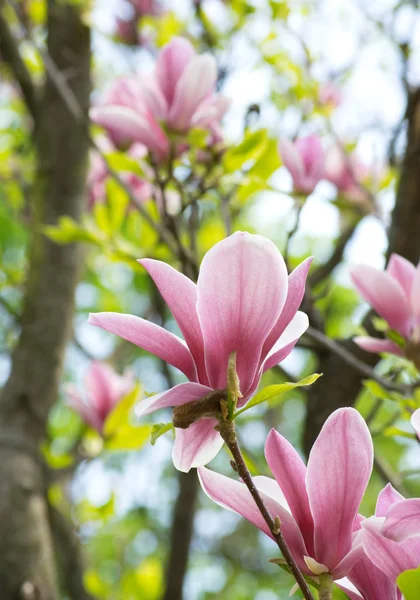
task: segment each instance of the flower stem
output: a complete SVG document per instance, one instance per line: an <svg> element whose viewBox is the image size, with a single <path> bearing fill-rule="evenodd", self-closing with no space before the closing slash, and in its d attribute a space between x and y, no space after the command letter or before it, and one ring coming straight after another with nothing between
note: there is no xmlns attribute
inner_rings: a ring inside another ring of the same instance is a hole
<svg viewBox="0 0 420 600"><path fill-rule="evenodd" d="M254 483L251 475L247 467L237 440L234 423L229 421L222 421L219 426L221 435L229 449L234 459L235 469L247 487L253 498L261 514L269 528L289 568L301 590L305 600L315 600L307 583L288 546L281 531L278 518L273 518L266 506L261 496ZM324 600L328 600L331 596L325 596Z"/></svg>
<svg viewBox="0 0 420 600"><path fill-rule="evenodd" d="M327 573L319 576L319 581L320 585L319 590L319 600L332 600L333 588L333 581L330 575Z"/></svg>

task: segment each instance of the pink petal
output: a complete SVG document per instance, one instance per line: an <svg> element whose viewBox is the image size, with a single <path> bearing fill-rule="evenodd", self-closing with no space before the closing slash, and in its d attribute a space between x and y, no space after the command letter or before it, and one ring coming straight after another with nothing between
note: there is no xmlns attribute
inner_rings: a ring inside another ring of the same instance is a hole
<svg viewBox="0 0 420 600"><path fill-rule="evenodd" d="M104 417L105 417L112 408L114 403L116 402L115 396L113 393L113 376L114 372L110 366L94 360L91 364L86 374L85 381L88 394L98 413Z"/></svg>
<svg viewBox="0 0 420 600"><path fill-rule="evenodd" d="M218 453L223 445L223 441L220 435L215 429L218 424L218 420L211 418L205 418L198 421L186 429L176 429L176 435L172 453L172 457L175 468L183 472L188 472L191 468L203 466L211 461Z"/></svg>
<svg viewBox="0 0 420 600"><path fill-rule="evenodd" d="M389 260L386 270L400 285L404 291L407 298L410 298L414 278L416 269L413 264L403 257L397 254L393 253Z"/></svg>
<svg viewBox="0 0 420 600"><path fill-rule="evenodd" d="M354 408L343 408L335 411L326 421L310 453L306 475L308 497L314 522L315 557L318 561L333 569L349 551L352 545L353 525L362 498L372 471L373 459L373 446L369 429L360 414Z"/></svg>
<svg viewBox="0 0 420 600"><path fill-rule="evenodd" d="M409 323L410 315L410 308L404 292L402 288L388 272L380 271L372 267L365 265L356 265L351 270L351 277L354 284L363 298L369 303L376 312L388 322L391 328L396 330L405 337L409 337L410 329Z"/></svg>
<svg viewBox="0 0 420 600"><path fill-rule="evenodd" d="M303 161L301 156L294 144L289 140L284 138L279 141L279 153L284 164L291 174L295 186L298 190L305 175L305 171Z"/></svg>
<svg viewBox="0 0 420 600"><path fill-rule="evenodd" d="M382 528L382 534L395 541L400 541L414 535L420 535L420 498L413 498L409 499L404 499L395 503L388 509L385 522Z"/></svg>
<svg viewBox="0 0 420 600"><path fill-rule="evenodd" d="M95 409L85 401L80 395L76 387L72 384L69 384L64 387L64 391L66 395L66 404L78 413L83 421L94 429L101 433L103 426L103 421Z"/></svg>
<svg viewBox="0 0 420 600"><path fill-rule="evenodd" d="M247 487L243 483L229 478L204 468L199 468L198 473L201 485L205 493L215 502L225 508L241 515L271 538L272 535ZM309 573L302 556L308 555L303 539L296 523L288 511L279 503L270 496L261 491L259 492L266 506L273 517L278 516L281 521L283 534L296 561L303 571Z"/></svg>
<svg viewBox="0 0 420 600"><path fill-rule="evenodd" d="M364 600L364 597L358 591L356 587L350 582L348 578L343 578L335 582L336 586L340 589L345 592L346 596L351 600Z"/></svg>
<svg viewBox="0 0 420 600"><path fill-rule="evenodd" d="M298 311L286 328L280 338L271 350L263 364L263 371L266 371L282 361L289 355L300 338L307 329L309 325L309 320L306 314L300 311Z"/></svg>
<svg viewBox="0 0 420 600"><path fill-rule="evenodd" d="M381 534L381 528L384 522L384 518L372 517L365 520L362 525L364 529L363 544L365 552L371 561L386 574L395 580L404 570L417 568L420 562L420 536L407 539L402 542L397 542L389 539Z"/></svg>
<svg viewBox="0 0 420 600"><path fill-rule="evenodd" d="M305 290L307 275L312 262L313 258L309 257L297 266L288 277L288 291L286 300L280 316L264 344L262 355L263 359L268 353L283 333L287 326L296 314L302 302Z"/></svg>
<svg viewBox="0 0 420 600"><path fill-rule="evenodd" d="M342 559L331 571L331 573L334 579L340 579L345 576L347 576L350 572L364 556L363 546L360 539L357 543L353 542L353 545L350 550Z"/></svg>
<svg viewBox="0 0 420 600"><path fill-rule="evenodd" d="M313 187L321 180L324 174L325 153L319 137L314 134L307 137L296 140L295 145L303 161L306 174Z"/></svg>
<svg viewBox="0 0 420 600"><path fill-rule="evenodd" d="M214 391L212 389L197 383L189 382L179 384L167 391L151 396L140 401L136 406L135 413L138 418L151 413L162 408L178 406L197 400L204 397Z"/></svg>
<svg viewBox="0 0 420 600"><path fill-rule="evenodd" d="M180 37L174 37L159 53L156 65L156 77L159 85L170 107L174 98L176 86L181 76L187 65L195 55L195 50L189 41Z"/></svg>
<svg viewBox="0 0 420 600"><path fill-rule="evenodd" d="M153 76L145 77L142 82L142 93L146 106L154 117L159 120L165 119L168 111L168 103L157 82Z"/></svg>
<svg viewBox="0 0 420 600"><path fill-rule="evenodd" d="M174 100L169 112L168 123L171 128L181 131L184 131L190 127L192 117L200 104L214 89L217 78L217 66L215 60L212 56L206 54L192 58L183 72L176 86Z"/></svg>
<svg viewBox="0 0 420 600"><path fill-rule="evenodd" d="M264 476L254 476L253 481L258 490L273 499L290 512L289 506L285 497L276 480L270 477Z"/></svg>
<svg viewBox="0 0 420 600"><path fill-rule="evenodd" d="M367 336L358 336L353 338L353 342L365 351L373 353L390 353L395 355L402 356L403 354L402 349L396 344L390 340L386 339L380 339Z"/></svg>
<svg viewBox="0 0 420 600"><path fill-rule="evenodd" d="M397 590L395 580L384 573L373 564L368 557L364 554L362 560L361 558L348 574L348 578L360 591L367 600L397 600Z"/></svg>
<svg viewBox="0 0 420 600"><path fill-rule="evenodd" d="M93 122L107 129L116 144L125 143L131 141L136 141L142 143L161 158L167 155L169 148L169 143L166 136L156 121L149 115L136 112L132 109L124 106L115 106L93 107L90 112L90 117Z"/></svg>
<svg viewBox="0 0 420 600"><path fill-rule="evenodd" d="M182 371L190 380L196 381L197 377L194 361L190 352L183 341L178 337L155 324L135 316L109 312L104 312L89 315L89 324L95 325L115 334L149 352Z"/></svg>
<svg viewBox="0 0 420 600"><path fill-rule="evenodd" d="M375 517L385 517L388 509L395 503L405 499L400 493L396 491L389 482L381 491L378 496L375 512Z"/></svg>
<svg viewBox="0 0 420 600"><path fill-rule="evenodd" d="M222 389L226 387L226 377L228 358L233 351L237 351L237 369L242 393L246 396L259 369L259 362L264 341L276 322L281 311L287 294L287 273L283 258L274 244L263 237L242 232L237 232L214 246L205 256L201 265L197 288L198 294L197 310L204 339L207 372L211 387Z"/></svg>
<svg viewBox="0 0 420 600"><path fill-rule="evenodd" d="M306 492L306 467L299 455L292 445L282 436L272 428L267 438L265 446L265 456L268 464L286 500L304 538L309 555L313 556L314 549L313 542L314 525L310 509L308 496Z"/></svg>
<svg viewBox="0 0 420 600"><path fill-rule="evenodd" d="M230 105L230 99L220 95L215 95L207 98L202 102L200 104L194 113L191 120L192 126L207 128L220 121Z"/></svg>
<svg viewBox="0 0 420 600"><path fill-rule="evenodd" d="M416 433L420 440L420 409L417 409L413 414L411 418L411 423Z"/></svg>
<svg viewBox="0 0 420 600"><path fill-rule="evenodd" d="M182 333L195 361L200 381L204 384L208 384L204 358L204 343L196 308L197 302L197 292L196 285L188 278L174 269L166 263L151 259L144 259L139 261L147 270L158 288L160 293L171 311Z"/></svg>

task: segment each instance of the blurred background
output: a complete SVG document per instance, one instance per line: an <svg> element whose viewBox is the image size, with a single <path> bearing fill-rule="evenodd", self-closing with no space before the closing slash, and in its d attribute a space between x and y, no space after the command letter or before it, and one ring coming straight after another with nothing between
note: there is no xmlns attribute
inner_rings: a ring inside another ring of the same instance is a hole
<svg viewBox="0 0 420 600"><path fill-rule="evenodd" d="M301 0L160 0L0 0L0 383L5 389L0 406L0 454L16 474L28 456L20 440L19 464L10 458L11 447L2 440L6 431L39 448L46 467L42 496L49 512L56 555L71 557L62 569L59 599L168 600L271 600L288 597L293 579L267 560L277 555L275 544L232 513L217 507L197 487L195 473L178 475L171 462L172 431L149 444L150 425L170 421L170 411L151 415L107 439L69 406L69 383L86 396L86 376L93 360L107 361L120 373L130 367L143 395L158 392L184 380L179 372L135 346L87 324L88 312L113 311L139 315L178 333L177 326L137 258L152 256L181 266L140 212L128 208L126 193L110 176L99 195L95 191L95 152L77 128L74 115L61 97L72 90L83 120L88 118L88 105L99 106L117 78L135 75L146 80L162 47L178 35L190 40L197 52L214 55L218 68L217 91L230 100L223 122L218 171L213 162L209 180L197 197L196 251L198 259L227 233L220 205L227 203L231 229L258 232L274 241L293 267L310 254L315 257L307 309L313 326L333 338L347 338L359 331L367 308L350 284L349 265L360 262L381 268L391 248L415 262L420 258L416 230L420 222L420 168L402 163L408 146L417 144L417 87L420 83L420 9L417 1ZM268 430L274 426L305 455L326 416L337 406L355 403L369 423L379 458L361 512L372 515L378 491L390 480L407 496L420 494L420 453L398 397L392 397L377 385L364 386L347 364L330 364L329 354L304 339L281 366L264 375L263 385L299 379L316 371L325 373L319 393L293 390L265 407L257 407L243 416L239 432L252 473L269 474L262 450ZM298 192L277 148L278 140L300 138L314 134L320 137L328 162L338 146L352 166L355 183L350 191L325 176L304 199ZM187 194L204 180L205 163L197 154L176 165L174 178ZM135 172L139 161L121 150L103 148L115 172ZM0 506L0 534L8 535L7 513L14 504L11 490L4 484ZM399 377L405 361L394 358L380 361L379 371ZM223 449L210 468L231 476L228 453ZM69 250L76 247L82 256L69 284L60 279L76 260ZM64 205L70 189L78 196L90 199L73 211ZM71 300L49 304L57 284ZM394 225L396 197L408 228ZM17 418L17 387L25 409L32 408L23 419ZM23 556L34 556L38 541L23 543ZM14 559L7 549L0 588ZM36 198L60 198L49 212ZM96 124L91 134L101 148L104 133ZM160 216L152 200L144 209L159 221ZM37 296L47 315L30 306ZM173 186L176 215L181 191ZM0 477L14 482L14 474L6 471ZM40 250L40 236L51 246ZM379 358L362 356L373 366ZM30 526L30 508L22 522ZM56 182L46 181L55 168ZM42 268L50 260L48 275ZM83 579L86 592L77 587Z"/></svg>

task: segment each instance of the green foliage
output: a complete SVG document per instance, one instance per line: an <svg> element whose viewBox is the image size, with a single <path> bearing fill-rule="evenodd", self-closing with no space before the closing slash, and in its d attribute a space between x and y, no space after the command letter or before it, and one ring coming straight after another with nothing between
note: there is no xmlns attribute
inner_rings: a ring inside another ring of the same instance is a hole
<svg viewBox="0 0 420 600"><path fill-rule="evenodd" d="M124 398L123 397L106 419L103 432L105 440L105 449L110 450L139 450L148 440L151 433L151 427L148 425L141 425L135 426L131 424L133 407L137 403L141 390L140 384L137 384Z"/></svg>
<svg viewBox="0 0 420 600"><path fill-rule="evenodd" d="M403 594L405 600L417 600L419 595L420 585L420 566L419 568L406 571L400 575L397 579L397 583L399 588Z"/></svg>
<svg viewBox="0 0 420 600"><path fill-rule="evenodd" d="M174 429L174 427L172 423L157 423L152 426L150 437L150 442L152 446L154 446L158 438L160 437L169 431L175 430Z"/></svg>

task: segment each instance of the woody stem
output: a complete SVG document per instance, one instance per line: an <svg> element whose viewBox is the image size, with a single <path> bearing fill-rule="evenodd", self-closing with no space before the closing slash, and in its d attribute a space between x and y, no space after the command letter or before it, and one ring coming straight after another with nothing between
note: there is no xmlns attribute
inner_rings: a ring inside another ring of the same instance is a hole
<svg viewBox="0 0 420 600"><path fill-rule="evenodd" d="M234 423L230 421L222 421L219 426L220 434L228 447L233 457L236 469L252 496L257 506L281 552L302 593L305 600L315 600L306 581L289 548L281 531L281 524L279 524L278 518L274 519L267 508L261 496L254 483L251 475L247 467L237 440ZM328 600L329 596L325 596L324 600Z"/></svg>

